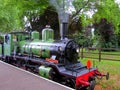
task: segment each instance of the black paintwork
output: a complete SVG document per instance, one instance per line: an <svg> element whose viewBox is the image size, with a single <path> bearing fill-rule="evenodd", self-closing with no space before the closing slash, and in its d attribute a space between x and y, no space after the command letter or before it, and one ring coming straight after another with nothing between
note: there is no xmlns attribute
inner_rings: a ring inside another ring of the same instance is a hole
<svg viewBox="0 0 120 90"><path fill-rule="evenodd" d="M50 54L53 55L57 55L57 61L58 59L60 63L70 64L71 63L76 63L78 59L78 53L76 51L77 48L79 48L78 44L73 40L69 39L62 39L64 40L54 41L51 45L50 52L51 50ZM57 48L62 47L62 51L61 51Z"/></svg>
<svg viewBox="0 0 120 90"><path fill-rule="evenodd" d="M64 64L58 64L60 63L56 64L51 62L47 62L45 59L35 58L31 58L27 56L11 56L13 57L9 56L11 57L8 56L9 60L23 60L27 62L31 62L36 64L39 65L43 65L52 67L58 74L65 77L77 79L75 78L91 71L95 70L95 68L93 68L89 70L85 67L87 66L85 66L80 62L79 62L75 64L66 65Z"/></svg>

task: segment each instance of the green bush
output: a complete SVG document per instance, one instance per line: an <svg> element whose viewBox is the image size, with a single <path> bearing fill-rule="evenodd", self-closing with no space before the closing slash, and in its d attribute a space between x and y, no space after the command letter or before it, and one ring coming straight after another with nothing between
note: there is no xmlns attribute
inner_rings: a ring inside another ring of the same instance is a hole
<svg viewBox="0 0 120 90"><path fill-rule="evenodd" d="M92 36L86 36L85 34L81 33L76 33L73 35L73 39L78 43L79 43L80 46L87 47L91 47L93 45L93 41L91 37Z"/></svg>

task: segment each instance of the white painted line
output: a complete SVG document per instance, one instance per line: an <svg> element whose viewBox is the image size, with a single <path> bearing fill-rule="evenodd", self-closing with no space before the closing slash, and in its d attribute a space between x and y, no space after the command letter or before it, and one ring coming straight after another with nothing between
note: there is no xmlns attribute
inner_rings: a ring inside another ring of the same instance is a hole
<svg viewBox="0 0 120 90"><path fill-rule="evenodd" d="M73 89L64 85L58 83L48 79L42 77L34 74L30 72L20 68L14 66L4 62L0 60L0 63L4 64L16 69L20 70L20 71L28 73L34 76L45 80L54 84L56 84L62 87L64 87L70 90L76 90L74 89Z"/></svg>

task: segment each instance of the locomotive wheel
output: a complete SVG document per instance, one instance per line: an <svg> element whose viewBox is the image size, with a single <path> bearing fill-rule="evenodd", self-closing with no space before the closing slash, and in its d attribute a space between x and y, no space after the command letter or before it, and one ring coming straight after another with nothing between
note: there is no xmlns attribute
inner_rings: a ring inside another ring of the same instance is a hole
<svg viewBox="0 0 120 90"><path fill-rule="evenodd" d="M66 85L72 88L75 88L75 81L72 79L67 79L66 82L65 86Z"/></svg>
<svg viewBox="0 0 120 90"><path fill-rule="evenodd" d="M70 79L71 84L70 82L71 88L75 88L75 81L72 79Z"/></svg>
<svg viewBox="0 0 120 90"><path fill-rule="evenodd" d="M88 90L94 90L96 83L96 81L94 80L90 82L90 86L89 86Z"/></svg>

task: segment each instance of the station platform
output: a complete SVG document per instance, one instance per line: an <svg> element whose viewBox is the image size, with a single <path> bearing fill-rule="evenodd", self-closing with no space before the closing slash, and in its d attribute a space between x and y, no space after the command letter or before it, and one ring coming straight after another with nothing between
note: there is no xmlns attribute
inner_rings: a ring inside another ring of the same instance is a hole
<svg viewBox="0 0 120 90"><path fill-rule="evenodd" d="M36 75L29 72L13 66L8 64L1 61L0 62L0 90L73 90L73 89L60 84L47 79L41 77Z"/></svg>

